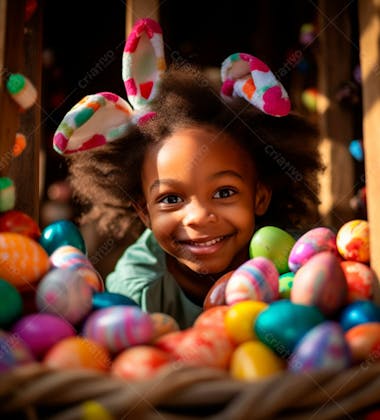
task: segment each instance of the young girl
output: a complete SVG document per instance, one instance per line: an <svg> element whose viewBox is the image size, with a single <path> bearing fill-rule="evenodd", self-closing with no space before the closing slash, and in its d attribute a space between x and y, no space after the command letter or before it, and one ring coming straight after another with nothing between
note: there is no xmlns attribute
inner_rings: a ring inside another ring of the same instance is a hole
<svg viewBox="0 0 380 420"><path fill-rule="evenodd" d="M94 149L70 154L71 181L78 197L90 206L85 221L95 220L100 228L119 236L134 227L141 228L140 220L146 228L135 243L127 248L113 271L106 279L106 290L124 294L133 299L146 311L167 313L173 316L182 328L190 326L202 310L203 302L208 292L217 279L249 259L249 242L257 227L269 224L292 230L309 228L314 219L318 202L318 185L317 176L321 166L317 149L318 139L316 130L301 118L291 113L277 118L268 108L260 110L238 96L225 101L195 69L187 67L183 71L173 68L159 75L160 81L153 99L149 101L149 117L139 124L129 124L127 135ZM230 87L225 82L222 88L226 94Z"/></svg>

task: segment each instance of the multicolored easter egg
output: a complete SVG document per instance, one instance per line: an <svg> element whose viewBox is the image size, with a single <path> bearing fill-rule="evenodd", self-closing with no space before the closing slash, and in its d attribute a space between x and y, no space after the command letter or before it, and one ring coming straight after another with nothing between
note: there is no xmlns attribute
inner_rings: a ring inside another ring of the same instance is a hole
<svg viewBox="0 0 380 420"><path fill-rule="evenodd" d="M288 370L295 372L307 372L315 370L327 368L339 371L351 366L351 352L342 329L338 322L330 321L326 321L316 326L306 333L298 343L293 352L289 360L288 366Z"/></svg>
<svg viewBox="0 0 380 420"><path fill-rule="evenodd" d="M255 232L250 242L249 250L250 258L254 258L260 256L265 257L271 260L280 274L282 274L289 271L288 262L288 258L291 250L295 244L295 240L289 233L282 229L274 226L264 226Z"/></svg>
<svg viewBox="0 0 380 420"><path fill-rule="evenodd" d="M70 323L75 324L79 323L92 309L92 289L82 277L80 272L66 268L56 268L44 276L38 285L36 295L36 301L37 307L40 311L55 314L60 316Z"/></svg>
<svg viewBox="0 0 380 420"><path fill-rule="evenodd" d="M149 314L134 306L114 306L107 308L100 309L91 313L84 323L83 328L83 336L91 339L102 345L111 352L115 353L135 345L148 343L152 340L154 332L153 322Z"/></svg>
<svg viewBox="0 0 380 420"><path fill-rule="evenodd" d="M227 307L229 308L224 317L224 324L226 332L233 342L237 344L256 339L256 335L254 331L254 327L256 319L260 312L267 308L269 304L262 302L249 300L236 303Z"/></svg>
<svg viewBox="0 0 380 420"><path fill-rule="evenodd" d="M325 318L318 308L311 306L302 305L291 302L287 300L279 300L272 303L257 316L254 328L257 337L278 355L283 358L288 358L294 350L295 347L304 335L312 328L325 321Z"/></svg>
<svg viewBox="0 0 380 420"><path fill-rule="evenodd" d="M77 226L69 220L58 220L47 226L42 230L40 240L40 244L46 251L50 255L58 248L65 245L70 245L78 249L86 255L86 249L85 242L81 233Z"/></svg>
<svg viewBox="0 0 380 420"><path fill-rule="evenodd" d="M1 352L0 363L0 373L7 371L17 366L33 362L34 359L32 354L24 342L15 334L10 333L0 329L0 348Z"/></svg>
<svg viewBox="0 0 380 420"><path fill-rule="evenodd" d="M40 280L43 275L46 274L50 267L50 263L49 258L45 250L34 240L22 234L10 232L4 232L0 234L0 253L1 257L0 266L0 277L12 284L20 290L28 288L33 284Z"/></svg>
<svg viewBox="0 0 380 420"><path fill-rule="evenodd" d="M43 364L55 369L86 369L98 371L108 371L111 366L111 357L107 350L102 346L96 342L90 339L78 336L65 338L57 343L48 351L43 359Z"/></svg>
<svg viewBox="0 0 380 420"><path fill-rule="evenodd" d="M342 311L340 315L340 323L345 331L347 331L357 325L372 322L380 322L380 306L371 301L365 300L358 300L346 306Z"/></svg>
<svg viewBox="0 0 380 420"><path fill-rule="evenodd" d="M226 304L225 299L225 291L227 283L232 274L233 274L234 270L231 270L219 278L213 285L210 289L206 296L204 300L203 307L204 310L210 309L211 307L218 306Z"/></svg>
<svg viewBox="0 0 380 420"><path fill-rule="evenodd" d="M21 316L23 309L23 303L21 295L17 289L13 285L2 279L0 279L0 327L7 327Z"/></svg>
<svg viewBox="0 0 380 420"><path fill-rule="evenodd" d="M105 292L97 292L93 293L92 304L92 310L95 310L105 308L112 306L122 305L131 306L139 306L136 302L130 298L122 294L112 292L108 292L104 291Z"/></svg>
<svg viewBox="0 0 380 420"><path fill-rule="evenodd" d="M371 322L362 324L353 327L346 332L345 337L349 345L354 363L358 363L362 362L362 368L368 368L373 364L380 361L380 322Z"/></svg>
<svg viewBox="0 0 380 420"><path fill-rule="evenodd" d="M154 331L153 335L152 340L153 341L165 334L180 330L179 324L177 322L173 317L167 314L159 312L149 313L153 323L153 327Z"/></svg>
<svg viewBox="0 0 380 420"><path fill-rule="evenodd" d="M232 377L236 379L249 381L261 379L282 371L285 370L285 362L269 348L266 345L259 341L248 341L239 345L234 351L231 357L230 368L230 373Z"/></svg>
<svg viewBox="0 0 380 420"><path fill-rule="evenodd" d="M219 328L224 329L225 325L225 316L229 308L229 305L219 305L221 306L216 306L202 312L196 319L193 324L193 328L202 327Z"/></svg>
<svg viewBox="0 0 380 420"><path fill-rule="evenodd" d="M25 213L17 210L10 210L0 215L0 232L9 232L18 233L30 237L31 239L38 240L41 234L40 228L39 227L35 220Z"/></svg>
<svg viewBox="0 0 380 420"><path fill-rule="evenodd" d="M225 297L227 305L231 305L238 302L246 300L257 300L269 303L277 299L279 295L279 275L277 270L272 261L264 257L257 257L247 261L237 268L231 276L226 286L225 293Z"/></svg>
<svg viewBox="0 0 380 420"><path fill-rule="evenodd" d="M111 373L115 376L131 380L148 379L154 376L167 366L174 361L170 354L158 348L145 345L140 345L126 349L114 358L111 368Z"/></svg>
<svg viewBox="0 0 380 420"><path fill-rule="evenodd" d="M317 227L308 231L299 238L295 243L289 255L288 263L291 271L295 272L310 259L314 255L323 251L327 251L333 253L334 255L338 255L336 243L336 235L330 228L324 227Z"/></svg>
<svg viewBox="0 0 380 420"><path fill-rule="evenodd" d="M340 254L346 260L363 262L364 263L368 263L370 259L369 230L369 224L367 220L356 219L345 223L338 231L336 241L338 250Z"/></svg>
<svg viewBox="0 0 380 420"><path fill-rule="evenodd" d="M290 299L291 289L292 289L295 273L293 272L288 272L281 275L280 274L279 281L279 298L282 299Z"/></svg>
<svg viewBox="0 0 380 420"><path fill-rule="evenodd" d="M76 332L72 325L64 319L56 315L45 313L37 313L26 315L17 321L12 327L11 331L23 340L36 358L42 357L52 346L66 337L75 336Z"/></svg>
<svg viewBox="0 0 380 420"><path fill-rule="evenodd" d="M375 287L377 286L377 277L374 271L366 264L355 261L342 261L341 266L345 276L348 288L348 295L347 300L349 304L357 300L369 300L373 299Z"/></svg>
<svg viewBox="0 0 380 420"><path fill-rule="evenodd" d="M294 303L318 307L324 315L330 316L336 313L346 304L347 300L348 286L338 258L332 253L327 251L323 251L310 258L295 274L291 291L291 301Z"/></svg>

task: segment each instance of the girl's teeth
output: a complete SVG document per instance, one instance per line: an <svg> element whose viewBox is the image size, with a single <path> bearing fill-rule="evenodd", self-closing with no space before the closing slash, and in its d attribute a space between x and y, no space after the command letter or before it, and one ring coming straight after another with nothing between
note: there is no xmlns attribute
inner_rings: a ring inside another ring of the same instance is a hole
<svg viewBox="0 0 380 420"><path fill-rule="evenodd" d="M191 245L200 247L204 247L211 246L221 241L222 239L222 237L205 242L201 243L197 242L191 242Z"/></svg>

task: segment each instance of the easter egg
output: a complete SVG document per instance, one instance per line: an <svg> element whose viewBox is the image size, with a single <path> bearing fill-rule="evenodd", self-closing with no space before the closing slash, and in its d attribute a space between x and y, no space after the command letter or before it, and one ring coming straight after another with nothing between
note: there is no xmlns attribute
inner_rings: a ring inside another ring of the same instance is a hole
<svg viewBox="0 0 380 420"><path fill-rule="evenodd" d="M338 231L336 240L337 246L339 252L345 260L356 261L368 263L370 259L369 240L369 223L365 220L356 219L345 223Z"/></svg>
<svg viewBox="0 0 380 420"><path fill-rule="evenodd" d="M5 212L14 208L16 200L16 196L14 182L8 177L0 177L0 212Z"/></svg>
<svg viewBox="0 0 380 420"><path fill-rule="evenodd" d="M103 346L111 352L115 353L134 345L145 344L151 341L154 333L154 329L153 322L149 314L134 306L114 306L97 310L91 313L84 323L83 328L83 336L89 338Z"/></svg>
<svg viewBox="0 0 380 420"><path fill-rule="evenodd" d="M254 258L260 256L265 257L272 261L280 274L284 273L289 271L288 262L289 254L295 243L295 239L286 231L274 226L264 226L255 232L250 242L249 249L250 258Z"/></svg>
<svg viewBox="0 0 380 420"><path fill-rule="evenodd" d="M249 300L260 300L268 303L277 299L279 295L279 275L277 270L272 261L264 257L256 257L245 262L234 271L227 283L225 292L227 305L231 305L240 301Z"/></svg>
<svg viewBox="0 0 380 420"><path fill-rule="evenodd" d="M308 331L301 339L296 346L289 360L288 369L294 372L308 372L314 370L327 368L339 371L349 367L351 363L351 353L343 331L339 323L332 321L325 321Z"/></svg>
<svg viewBox="0 0 380 420"><path fill-rule="evenodd" d="M371 300L373 297L375 288L377 285L377 278L375 272L366 264L355 261L342 261L341 266L345 276L348 288L348 296L347 298L348 304L357 300Z"/></svg>
<svg viewBox="0 0 380 420"><path fill-rule="evenodd" d="M287 300L279 300L272 303L257 316L254 328L257 337L278 355L283 358L289 357L300 340L310 329L326 320L318 308L294 303Z"/></svg>
<svg viewBox="0 0 380 420"><path fill-rule="evenodd" d="M127 349L121 352L114 360L111 367L111 373L115 376L130 380L143 379L147 379L152 377L161 371L164 367L169 365L173 360L170 354L160 349L145 345L139 345Z"/></svg>
<svg viewBox="0 0 380 420"><path fill-rule="evenodd" d="M42 230L41 235L39 242L49 255L53 253L58 247L65 245L70 245L78 249L86 255L86 248L84 240L82 235L80 231L76 225L69 220L58 220L47 226Z"/></svg>
<svg viewBox="0 0 380 420"><path fill-rule="evenodd" d="M310 258L295 274L291 291L291 302L306 305L314 305L319 308L322 313L327 316L333 315L346 304L348 289L346 280L338 258L333 254L327 251L323 251Z"/></svg>
<svg viewBox="0 0 380 420"><path fill-rule="evenodd" d="M0 373L7 371L17 366L26 364L35 361L32 354L24 342L15 334L2 330L0 330Z"/></svg>
<svg viewBox="0 0 380 420"><path fill-rule="evenodd" d="M112 306L122 305L131 306L138 306L138 304L130 298L124 295L117 293L103 291L105 292L97 292L93 293L92 300L92 309L95 310Z"/></svg>
<svg viewBox="0 0 380 420"><path fill-rule="evenodd" d="M336 243L336 234L330 229L326 227L318 227L310 230L297 239L289 255L288 263L291 271L295 272L314 255L323 251L328 251L338 256L338 253Z"/></svg>
<svg viewBox="0 0 380 420"><path fill-rule="evenodd" d="M200 327L204 327L219 328L224 329L224 323L225 315L229 308L229 306L225 305L219 305L221 306L216 306L209 309L201 313L196 319L193 324L193 328Z"/></svg>
<svg viewBox="0 0 380 420"><path fill-rule="evenodd" d="M87 400L79 405L80 409L81 420L114 420L114 417L103 405L96 401L92 400Z"/></svg>
<svg viewBox="0 0 380 420"><path fill-rule="evenodd" d="M92 289L82 277L80 272L66 268L56 268L44 276L38 285L36 295L36 303L39 310L43 312L52 313L61 316L67 321L75 325L83 319L90 311L92 307Z"/></svg>
<svg viewBox="0 0 380 420"><path fill-rule="evenodd" d="M37 241L41 234L40 228L37 223L27 214L17 210L10 210L0 215L0 232L12 232L21 234L29 237Z"/></svg>
<svg viewBox="0 0 380 420"><path fill-rule="evenodd" d="M42 361L45 365L55 369L86 369L98 371L108 371L111 366L111 359L109 354L105 348L94 341L90 339L78 336L65 338L54 345L45 355Z"/></svg>
<svg viewBox="0 0 380 420"><path fill-rule="evenodd" d="M205 310L215 306L226 305L225 298L225 289L228 281L234 271L235 270L231 270L219 278L212 286L204 299L203 308Z"/></svg>
<svg viewBox="0 0 380 420"><path fill-rule="evenodd" d="M346 331L354 327L354 326L370 322L380 322L380 306L371 301L366 300L360 301L358 300L346 306L342 311L340 315L340 321L342 328Z"/></svg>
<svg viewBox="0 0 380 420"><path fill-rule="evenodd" d="M4 232L0 234L0 253L1 257L0 270L0 277L12 284L20 290L28 287L32 284L37 282L50 268L50 263L49 258L45 250L35 241L27 236L11 232Z"/></svg>
<svg viewBox="0 0 380 420"><path fill-rule="evenodd" d="M23 304L21 295L17 289L13 285L2 279L0 279L0 327L7 327L13 322L21 316L23 308Z"/></svg>
<svg viewBox="0 0 380 420"><path fill-rule="evenodd" d="M36 358L39 358L45 354L54 344L67 337L74 336L76 333L71 324L59 316L47 313L37 313L27 315L18 320L12 327L11 331L22 339L26 344Z"/></svg>
<svg viewBox="0 0 380 420"><path fill-rule="evenodd" d="M353 327L346 332L345 337L349 345L354 363L363 362L362 367L367 368L371 366L374 362L379 362L380 358L380 322L370 322L362 324Z"/></svg>
<svg viewBox="0 0 380 420"><path fill-rule="evenodd" d="M229 308L224 317L224 323L226 332L233 342L237 344L256 339L256 335L254 331L254 326L257 317L260 312L267 308L268 305L264 302L248 300L236 303L228 307Z"/></svg>
<svg viewBox="0 0 380 420"><path fill-rule="evenodd" d="M282 299L290 299L291 289L292 288L294 279L295 273L291 272L288 272L281 275L280 274L279 281L279 298Z"/></svg>
<svg viewBox="0 0 380 420"><path fill-rule="evenodd" d="M285 369L285 362L279 357L269 348L260 341L248 341L239 345L234 351L231 357L230 369L230 373L233 378L240 380L256 380L261 379L282 371Z"/></svg>
<svg viewBox="0 0 380 420"><path fill-rule="evenodd" d="M167 314L159 312L155 312L150 314L151 319L153 322L153 328L154 332L153 333L152 341L165 334L176 331L181 330L176 320L171 316Z"/></svg>

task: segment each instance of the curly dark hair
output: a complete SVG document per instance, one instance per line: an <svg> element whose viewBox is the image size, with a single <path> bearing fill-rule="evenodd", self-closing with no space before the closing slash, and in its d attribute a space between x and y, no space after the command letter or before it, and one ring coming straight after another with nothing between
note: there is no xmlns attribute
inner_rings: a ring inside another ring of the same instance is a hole
<svg viewBox="0 0 380 420"><path fill-rule="evenodd" d="M317 220L319 199L319 187L318 176L323 168L318 150L319 134L315 126L301 116L291 113L285 117L274 117L263 113L241 98L223 100L209 80L193 67L180 70L172 68L166 72L161 81L157 96L150 109L156 113L154 117L140 126L133 129L126 138L115 141L92 151L78 153L69 157L69 171L76 198L85 206L82 221L95 221L101 231L121 237L134 226L138 230L142 228L137 219L132 203L143 203L140 174L146 148L153 143L160 142L179 128L199 126L211 127L232 137L251 155L256 167L259 180L272 189L272 197L270 205L265 215L257 218L256 226L273 225L287 229L306 229Z"/></svg>

